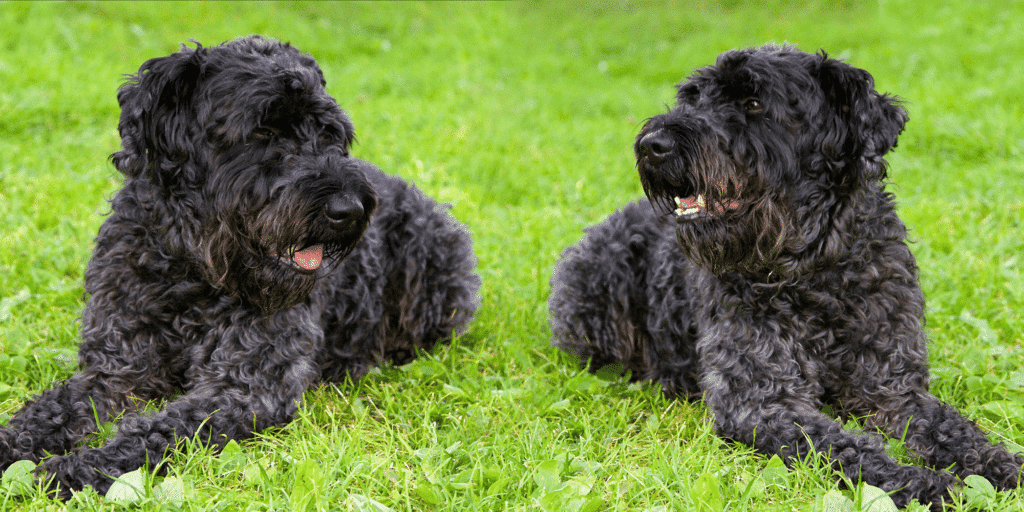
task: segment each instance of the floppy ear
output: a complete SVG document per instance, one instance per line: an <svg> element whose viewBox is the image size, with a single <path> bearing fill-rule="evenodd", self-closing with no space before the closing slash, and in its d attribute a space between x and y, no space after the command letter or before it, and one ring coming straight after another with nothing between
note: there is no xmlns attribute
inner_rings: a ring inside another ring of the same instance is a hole
<svg viewBox="0 0 1024 512"><path fill-rule="evenodd" d="M194 115L189 107L205 61L205 50L197 43L196 50L184 47L178 52L169 56L151 59L145 62L136 74L129 75L118 93L118 102L122 110L118 127L122 142L122 150L110 155L115 167L127 177L136 178L144 174L151 179L161 183L167 177L160 175L168 170L173 174L185 172L181 165L187 153L183 149L195 128ZM167 159L178 159L168 165Z"/></svg>
<svg viewBox="0 0 1024 512"><path fill-rule="evenodd" d="M897 98L875 91L873 77L866 71L829 57L821 51L812 71L819 81L827 103L826 124L816 143L834 175L837 184L851 186L881 180L886 177L886 163L883 156L896 146L898 137L910 117Z"/></svg>

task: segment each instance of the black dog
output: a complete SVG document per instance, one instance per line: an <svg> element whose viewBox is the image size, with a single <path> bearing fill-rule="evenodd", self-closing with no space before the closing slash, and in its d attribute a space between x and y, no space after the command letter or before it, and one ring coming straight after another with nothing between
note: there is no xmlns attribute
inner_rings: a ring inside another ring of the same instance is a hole
<svg viewBox="0 0 1024 512"><path fill-rule="evenodd" d="M468 233L444 209L417 189L348 154L354 139L353 124L325 90L325 78L313 58L286 44L254 36L208 48L198 47L147 61L120 91L122 149L111 157L125 180L98 235L85 276L87 303L81 318L80 372L28 403L0 432L0 470L20 459L38 461L53 453L39 468L64 498L87 484L104 493L114 477L147 464L155 468L180 439L191 438L216 446L292 420L304 391L323 379L357 378L378 362L406 363L422 350L463 330L479 304L479 279ZM105 422L126 411L116 436L100 448L76 448L77 443L96 429L95 418ZM163 411L139 414L142 401L167 398Z"/></svg>
<svg viewBox="0 0 1024 512"><path fill-rule="evenodd" d="M723 53L714 66L702 68L678 86L677 107L648 121L634 143L638 171L649 201L633 202L589 230L582 242L565 250L554 272L549 308L556 345L576 355L593 370L613 364L631 371L633 378L658 381L668 396L706 399L720 435L787 458L806 457L813 450L828 457L832 466L850 478L883 488L900 507L915 499L939 509L959 477L981 474L1002 490L1017 487L1024 458L994 444L971 422L928 392L927 340L922 329L924 304L914 259L906 243L906 228L895 213L893 195L885 190L886 153L893 148L909 116L896 99L875 92L870 74L822 54L814 56L789 47L768 47ZM887 454L881 436L851 433L819 410L828 403L844 418L864 417L867 425L902 439L932 467L902 466Z"/></svg>

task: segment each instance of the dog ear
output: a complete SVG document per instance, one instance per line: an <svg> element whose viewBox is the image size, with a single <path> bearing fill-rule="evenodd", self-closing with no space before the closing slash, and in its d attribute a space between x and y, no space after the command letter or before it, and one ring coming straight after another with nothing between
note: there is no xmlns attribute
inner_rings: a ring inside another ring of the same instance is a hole
<svg viewBox="0 0 1024 512"><path fill-rule="evenodd" d="M171 158L182 155L182 151L174 149L188 143L184 141L195 128L194 116L188 108L200 76L203 71L206 50L196 42L196 50L183 46L180 51L169 56L150 59L144 63L136 74L128 75L125 83L118 92L118 102L122 111L118 127L123 149L111 155L112 162L119 171L128 177L135 178L145 174L151 179L162 181L161 169L175 169L176 174L182 172L179 161L167 166L158 161L158 157Z"/></svg>
<svg viewBox="0 0 1024 512"><path fill-rule="evenodd" d="M886 164L883 156L896 146L898 138L910 117L897 98L875 91L873 78L868 72L836 59L830 59L825 52L821 52L816 60L814 73L817 77L827 102L832 111L827 117L826 126L817 142L830 167L841 175L840 180L845 182L851 178L860 183L878 181L886 178ZM851 162L855 168L849 169Z"/></svg>

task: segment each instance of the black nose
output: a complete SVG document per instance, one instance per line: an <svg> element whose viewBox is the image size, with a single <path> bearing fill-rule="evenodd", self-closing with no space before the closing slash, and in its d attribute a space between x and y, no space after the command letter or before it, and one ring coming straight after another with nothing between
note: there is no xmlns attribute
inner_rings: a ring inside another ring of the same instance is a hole
<svg viewBox="0 0 1024 512"><path fill-rule="evenodd" d="M325 206L325 214L334 229L340 230L349 228L365 215L365 209L363 203L358 197L351 195L336 195L329 199Z"/></svg>
<svg viewBox="0 0 1024 512"><path fill-rule="evenodd" d="M659 164L668 159L675 149L675 144L672 138L663 130L657 130L642 137L639 143L639 148L642 156L646 157L649 162L653 164Z"/></svg>

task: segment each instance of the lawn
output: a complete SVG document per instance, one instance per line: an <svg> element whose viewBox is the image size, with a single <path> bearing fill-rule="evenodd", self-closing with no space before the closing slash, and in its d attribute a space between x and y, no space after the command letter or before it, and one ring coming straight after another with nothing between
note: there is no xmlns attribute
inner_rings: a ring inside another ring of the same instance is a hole
<svg viewBox="0 0 1024 512"><path fill-rule="evenodd" d="M644 119L665 111L681 78L726 50L774 41L827 51L873 73L878 89L901 96L912 118L890 160L890 177L912 237L928 307L934 393L972 416L992 437L1024 451L1024 236L1024 1L1009 1L740 2L269 3L0 3L0 242L0 424L32 396L73 372L83 273L94 235L120 182L107 157L118 149L116 89L144 60L173 52L192 38L207 46L253 32L287 40L319 59L331 93L353 118L359 142L353 152L449 203L474 236L484 302L468 333L401 368L380 368L356 383L310 390L296 422L213 454L197 445L171 457L167 477L143 477L144 496L121 496L144 510L742 510L818 510L841 495L857 501L864 493L844 490L825 466L809 461L788 469L744 446L720 440L704 404L665 400L656 387L582 373L571 358L552 348L546 314L549 275L561 250L581 237L581 229L642 194L630 146ZM40 493L0 490L0 509L47 510L61 508ZM971 488L984 510L1024 510L1024 490L987 495ZM79 510L117 510L122 503L85 491L68 505ZM915 458L893 441L892 451L909 463Z"/></svg>

